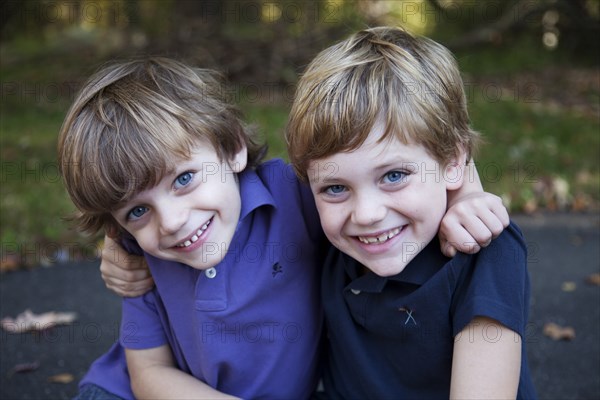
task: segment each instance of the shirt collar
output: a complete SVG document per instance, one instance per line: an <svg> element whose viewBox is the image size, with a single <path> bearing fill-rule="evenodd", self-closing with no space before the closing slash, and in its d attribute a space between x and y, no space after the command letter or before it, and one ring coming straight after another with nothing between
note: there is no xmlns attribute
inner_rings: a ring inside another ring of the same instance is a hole
<svg viewBox="0 0 600 400"><path fill-rule="evenodd" d="M442 268L450 259L446 257L441 253L439 241L438 242L437 236L424 247L406 267L402 272L388 279L392 280L420 285L423 284Z"/></svg>
<svg viewBox="0 0 600 400"><path fill-rule="evenodd" d="M349 287L353 289L368 292L381 292L388 281L404 282L421 286L443 267L450 259L444 256L439 249L439 241L435 238L422 249L400 274L388 277L381 277L370 271L364 275L360 276L362 265L352 258L344 254L342 260L346 272L352 280Z"/></svg>
<svg viewBox="0 0 600 400"><path fill-rule="evenodd" d="M275 207L275 201L272 195L254 169L249 168L239 174L239 182L241 201L241 207L240 220L244 218L256 209L264 205L270 205Z"/></svg>

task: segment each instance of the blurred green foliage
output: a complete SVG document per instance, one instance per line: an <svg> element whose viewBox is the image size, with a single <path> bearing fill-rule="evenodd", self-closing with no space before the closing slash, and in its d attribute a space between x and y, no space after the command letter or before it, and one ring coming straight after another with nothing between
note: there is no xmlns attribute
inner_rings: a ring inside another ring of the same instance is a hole
<svg viewBox="0 0 600 400"><path fill-rule="evenodd" d="M232 98L245 110L248 121L257 125L270 145L270 157L287 157L282 136L297 76L317 52L360 28L384 24L403 25L416 33L428 35L453 49L463 71L474 127L483 133L487 143L477 155L477 165L486 190L502 195L512 212L547 210L597 210L600 199L600 89L599 64L600 2L593 0L426 0L404 1L346 0L301 1L279 0L181 1L150 0L2 1L0 57L1 98L0 113L1 198L0 205L0 266L14 263L31 265L56 261L59 248L82 247L92 252L99 237L86 238L72 230L63 218L74 211L61 183L56 164L56 138L65 112L82 82L106 60L146 54L171 55L200 66L218 69L230 80Z"/></svg>

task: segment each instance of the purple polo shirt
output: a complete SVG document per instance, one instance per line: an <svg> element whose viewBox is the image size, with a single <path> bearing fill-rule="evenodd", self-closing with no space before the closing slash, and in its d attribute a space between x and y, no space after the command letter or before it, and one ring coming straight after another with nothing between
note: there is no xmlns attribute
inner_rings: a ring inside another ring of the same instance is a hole
<svg viewBox="0 0 600 400"><path fill-rule="evenodd" d="M291 168L280 160L272 160L239 175L242 206L238 227L225 257L216 267L202 272L179 263L164 261L145 254L156 285L155 289L140 298L124 299L120 344L125 348L142 349L169 344L179 368L223 392L245 398L308 398L316 383L322 320L319 292L319 267L322 253L320 248L325 243L312 195L307 187L299 183ZM132 397L127 376L104 378L106 372L125 371L122 349L116 346L99 360L82 383L95 383L109 391L123 397Z"/></svg>

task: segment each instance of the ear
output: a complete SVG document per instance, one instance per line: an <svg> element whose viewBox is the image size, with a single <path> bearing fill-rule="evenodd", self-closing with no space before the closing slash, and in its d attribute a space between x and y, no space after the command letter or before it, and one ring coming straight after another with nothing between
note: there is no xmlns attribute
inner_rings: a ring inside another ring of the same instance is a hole
<svg viewBox="0 0 600 400"><path fill-rule="evenodd" d="M463 184L464 180L464 175L466 171L466 155L464 151L461 151L457 156L449 161L444 168L444 181L446 185L447 190L457 190L461 188Z"/></svg>
<svg viewBox="0 0 600 400"><path fill-rule="evenodd" d="M247 148L244 144L241 149L229 160L229 165L234 173L240 173L246 168L248 160L248 153Z"/></svg>
<svg viewBox="0 0 600 400"><path fill-rule="evenodd" d="M105 235L114 240L117 240L120 236L123 229L119 224L116 219L113 215L111 215L108 222L107 223L106 222L104 227L105 231Z"/></svg>
<svg viewBox="0 0 600 400"><path fill-rule="evenodd" d="M113 226L107 226L105 230L105 235L110 238L113 239L117 239L119 235L119 233L118 228L117 228Z"/></svg>

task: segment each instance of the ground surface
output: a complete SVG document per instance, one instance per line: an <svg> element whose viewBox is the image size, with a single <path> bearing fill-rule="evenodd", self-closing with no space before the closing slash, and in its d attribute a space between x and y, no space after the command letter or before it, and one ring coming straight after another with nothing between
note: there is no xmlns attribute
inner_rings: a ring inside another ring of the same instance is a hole
<svg viewBox="0 0 600 400"><path fill-rule="evenodd" d="M530 364L540 399L600 399L600 287L585 282L591 274L600 272L600 214L554 214L537 216L518 216L514 218L524 231L529 248L529 268L532 279L532 298L529 327L526 339ZM75 395L78 381L84 374L89 364L117 339L120 308L120 300L104 288L95 261L76 264L68 264L7 273L0 276L0 317L15 316L28 308L37 313L52 311L76 311L79 317L73 325L58 327L39 333L13 334L1 331L0 356L0 399L68 399ZM543 334L543 327L549 322L574 328L576 337L569 341L556 341ZM51 383L47 379L60 374L70 374L75 379L69 383ZM37 362L38 367L30 372L14 373L15 366Z"/></svg>

